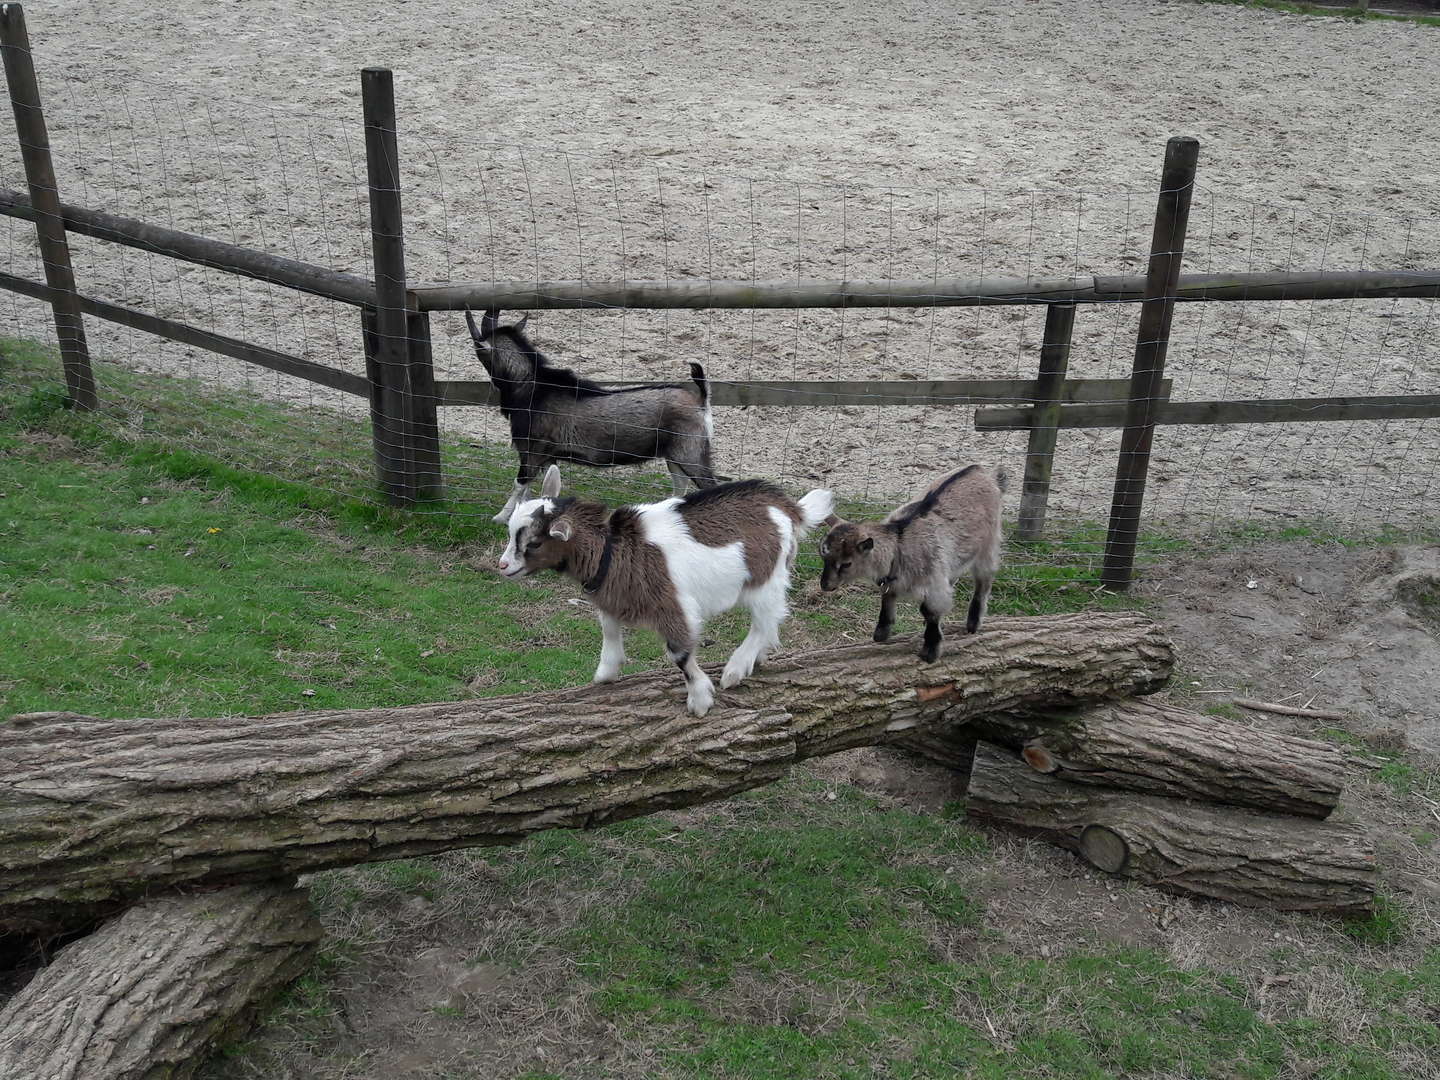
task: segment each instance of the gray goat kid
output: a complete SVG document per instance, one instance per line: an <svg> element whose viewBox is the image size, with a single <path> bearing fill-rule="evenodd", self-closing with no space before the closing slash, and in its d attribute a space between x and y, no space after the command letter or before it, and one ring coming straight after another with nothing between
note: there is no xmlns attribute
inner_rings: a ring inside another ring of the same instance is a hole
<svg viewBox="0 0 1440 1080"><path fill-rule="evenodd" d="M854 523L837 519L819 545L823 563L821 586L827 592L853 580L871 579L881 587L881 612L873 637L879 643L890 638L898 598L918 600L926 625L920 657L928 663L939 658L942 636L940 621L953 607L955 582L968 571L975 579L965 632L978 633L1001 557L1001 498L1007 482L1003 470L971 464L939 480L921 499L902 505L881 522Z"/></svg>
<svg viewBox="0 0 1440 1080"><path fill-rule="evenodd" d="M471 310L465 313L477 356L500 395L500 411L509 421L512 443L521 459L511 497L493 521L507 523L515 507L529 498L529 487L539 473L558 460L596 466L638 464L658 457L666 460L676 495L684 490L687 479L700 489L716 484L711 461L712 425L707 377L701 364L689 364L694 387L678 384L607 389L569 369L553 366L523 333L528 316L513 326L499 325L499 309L489 309L478 326Z"/></svg>

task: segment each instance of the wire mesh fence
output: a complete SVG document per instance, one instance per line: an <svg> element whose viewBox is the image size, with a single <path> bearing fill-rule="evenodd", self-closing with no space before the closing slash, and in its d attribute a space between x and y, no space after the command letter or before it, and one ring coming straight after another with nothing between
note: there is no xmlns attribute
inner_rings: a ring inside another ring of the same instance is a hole
<svg viewBox="0 0 1440 1080"><path fill-rule="evenodd" d="M692 170L655 158L454 138L443 143L402 123L399 135L408 283L909 281L1143 274L1149 254L1154 165L1138 161L1131 190L985 189L961 182L921 191L832 179L793 181L763 170ZM319 115L137 81L98 92L78 78L45 82L58 189L64 201L366 277L373 276L364 135L357 115ZM861 308L643 310L608 307L535 312L527 332L552 361L600 382L688 381L688 364L701 363L713 384L812 379L862 384L1034 378L1047 306L917 306L900 303ZM1156 558L1171 541L1306 523L1348 535L1435 527L1440 427L1435 419L1163 426L1156 435L1140 557ZM366 399L119 325L87 319L101 395L118 423L230 463L376 500ZM1440 393L1440 350L1433 299L1397 298L1180 304L1175 316L1168 366L1172 401ZM975 460L1003 464L1017 484L1026 457L1026 432L976 430L975 410L995 403L981 396L930 393L923 405L879 405L893 391L859 387L826 406L757 405L714 409L715 465L725 476L768 476L795 492L831 486L850 512L881 515L953 468ZM71 247L79 291L363 377L368 375L360 314L354 306L73 233ZM1186 273L1421 271L1440 267L1440 228L1432 218L1275 206L1236 196L1216 178L1196 188L1183 267ZM1047 535L1074 541L1074 575L1089 580L1114 482L1118 428L1062 429L1054 452ZM439 410L447 502L428 510L483 524L510 496L515 464L505 420L493 406L455 406ZM1126 380L1134 358L1139 304L1106 301L1078 307L1069 378ZM566 467L571 489L613 501L660 498L672 490L663 462L611 470ZM478 383L487 378L458 311L431 315L435 378ZM31 223L6 216L4 271L42 280ZM11 335L54 341L46 305L10 292L4 298ZM14 147L0 151L0 187L23 191L26 179ZM1052 550L1012 544L1012 564L1056 559Z"/></svg>

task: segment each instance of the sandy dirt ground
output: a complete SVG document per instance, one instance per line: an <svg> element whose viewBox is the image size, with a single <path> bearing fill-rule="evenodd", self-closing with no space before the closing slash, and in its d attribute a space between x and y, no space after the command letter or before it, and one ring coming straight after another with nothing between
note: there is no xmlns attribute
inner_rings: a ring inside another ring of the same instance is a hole
<svg viewBox="0 0 1440 1080"><path fill-rule="evenodd" d="M185 3L160 6L122 0L104 6L63 1L30 12L65 199L366 274L368 241L358 69L372 63L396 70L411 280L907 278L1138 272L1144 266L1163 142L1174 133L1201 139L1201 173L1187 249L1186 270L1424 269L1440 266L1440 150L1433 138L1440 59L1434 30L1403 23L1351 23L1216 5L1118 0L891 5L596 3ZM1033 374L1044 316L1041 309L889 309L837 312L545 312L533 320L534 337L556 358L601 378L675 378L697 359L718 379L1015 377ZM1166 429L1157 440L1150 513L1206 530L1238 520L1330 519L1347 528L1434 523L1440 422L1403 421ZM1423 299L1357 302L1185 305L1177 316L1169 361L1177 399L1412 393L1440 390L1436 305ZM887 505L955 463L980 458L1022 467L1023 436L975 433L971 407L874 408L861 399L838 409L721 409L716 422L723 471L832 485L850 497ZM85 290L360 371L354 311L171 262L77 240L77 270ZM364 403L206 354L96 325L97 352L132 366L193 376L361 418ZM1059 516L1103 519L1113 484L1115 432L1072 430L1060 438L1053 505ZM1085 377L1123 377L1133 359L1134 305L1081 309L1071 371ZM441 377L480 379L460 318L442 314L434 324ZM443 413L450 438L502 441L497 414L467 407ZM9 268L38 277L29 225L7 220ZM40 305L4 297L13 330L44 331ZM455 476L454 487L479 503L496 501L492 482ZM0 149L0 184L21 186L15 151Z"/></svg>

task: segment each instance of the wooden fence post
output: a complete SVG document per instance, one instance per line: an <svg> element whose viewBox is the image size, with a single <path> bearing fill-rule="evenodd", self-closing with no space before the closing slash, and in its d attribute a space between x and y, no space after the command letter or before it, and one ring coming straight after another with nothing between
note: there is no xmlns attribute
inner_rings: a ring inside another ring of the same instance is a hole
<svg viewBox="0 0 1440 1080"><path fill-rule="evenodd" d="M51 290L51 303L71 407L93 411L98 405L95 387L48 138L22 5L0 3L0 46L35 223L46 280Z"/></svg>
<svg viewBox="0 0 1440 1080"><path fill-rule="evenodd" d="M410 394L410 428L412 457L418 501L438 501L444 498L443 474L440 454L437 410L438 400L434 376L430 316L428 312L409 312L407 318L407 333L409 346Z"/></svg>
<svg viewBox="0 0 1440 1080"><path fill-rule="evenodd" d="M1018 523L1017 540L1036 541L1043 536L1058 429L1061 395L1068 368L1076 305L1057 302L1048 306L1041 348L1032 423L1029 436Z"/></svg>
<svg viewBox="0 0 1440 1080"><path fill-rule="evenodd" d="M1191 137L1172 137L1167 144L1141 312L1124 430L1121 438L1101 582L1106 587L1120 592L1128 589L1133 573L1135 551L1157 412L1163 403L1164 369L1198 157L1199 141Z"/></svg>
<svg viewBox="0 0 1440 1080"><path fill-rule="evenodd" d="M406 505L438 496L439 449L427 320L413 320L407 311L406 276L393 77L389 69L366 68L361 72L376 300L375 308L364 316L367 374L370 379L373 444L381 493L392 504ZM421 342L412 340L412 329L424 335Z"/></svg>

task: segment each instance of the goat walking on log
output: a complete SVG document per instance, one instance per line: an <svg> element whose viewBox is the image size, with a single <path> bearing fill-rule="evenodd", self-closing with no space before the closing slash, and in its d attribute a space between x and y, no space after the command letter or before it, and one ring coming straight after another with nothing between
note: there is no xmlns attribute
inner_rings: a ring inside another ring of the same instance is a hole
<svg viewBox="0 0 1440 1080"><path fill-rule="evenodd" d="M675 494L683 492L687 479L700 489L715 485L711 446L713 429L707 377L700 363L689 364L694 388L679 384L608 389L566 368L553 366L523 333L528 315L513 326L499 325L499 309L486 310L478 326L471 311L465 313L476 353L499 394L501 414L509 421L512 442L520 459L515 485L506 505L492 520L506 524L517 505L529 499L529 485L546 466L561 461L600 466L642 463L655 458L666 459Z"/></svg>
<svg viewBox="0 0 1440 1080"><path fill-rule="evenodd" d="M545 473L540 498L520 503L510 518L508 544L498 563L501 573L513 580L552 569L579 581L598 614L604 639L594 682L614 681L624 661L623 627L653 628L665 643L667 659L679 666L687 685L687 707L692 714L703 717L714 702L713 684L694 658L705 620L743 603L751 613L750 631L725 665L720 686L728 689L750 675L757 663L779 646L779 627L788 614L787 593L798 542L832 513L834 500L830 491L814 489L796 502L769 481L751 480L723 484L659 502L608 509L598 502L560 497L561 478L554 464Z"/></svg>
<svg viewBox="0 0 1440 1080"><path fill-rule="evenodd" d="M836 520L819 545L823 563L821 586L827 592L853 580L872 579L881 589L881 613L872 638L882 643L891 636L897 598L918 600L926 625L920 657L928 663L939 658L942 636L940 621L953 608L955 583L965 572L973 575L974 587L966 623L966 633L978 633L1001 557L1001 498L1007 481L1003 470L971 464L949 475L931 487L922 498L899 507L882 522L861 523Z"/></svg>

